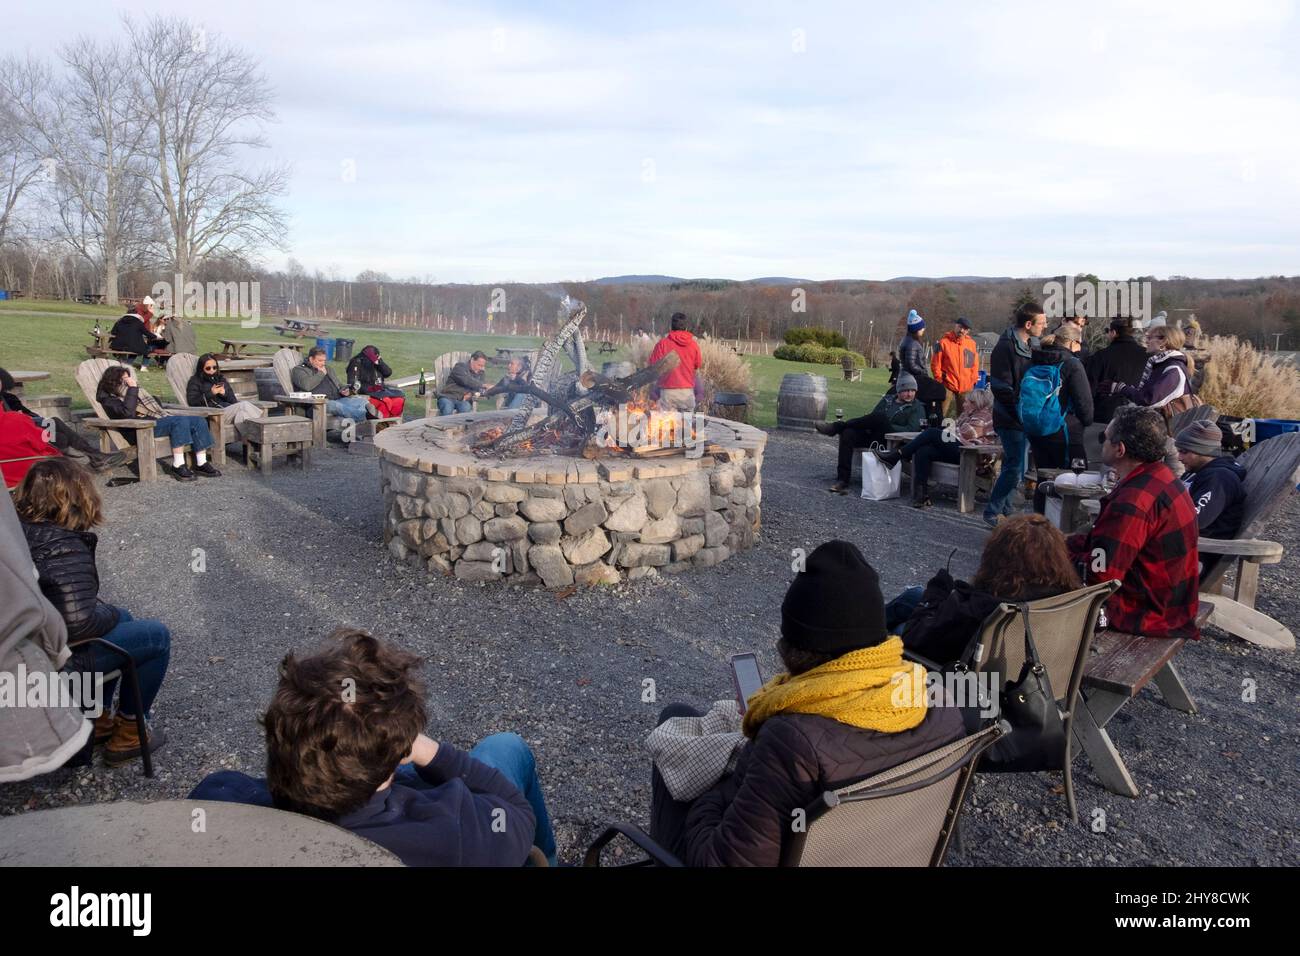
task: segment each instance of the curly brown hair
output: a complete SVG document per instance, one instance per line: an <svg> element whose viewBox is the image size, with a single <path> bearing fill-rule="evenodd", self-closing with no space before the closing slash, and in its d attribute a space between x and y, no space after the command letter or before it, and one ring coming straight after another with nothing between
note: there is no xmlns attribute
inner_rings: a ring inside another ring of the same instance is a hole
<svg viewBox="0 0 1300 956"><path fill-rule="evenodd" d="M50 523L71 531L88 531L102 522L102 500L89 472L77 463L63 457L51 457L36 462L31 467L15 492L14 505L21 520L30 523Z"/></svg>
<svg viewBox="0 0 1300 956"><path fill-rule="evenodd" d="M978 570L971 582L972 586L1005 601L1027 601L1069 592L1083 586L1078 573L1070 559L1064 535L1043 514L1018 515L999 523L986 541Z"/></svg>
<svg viewBox="0 0 1300 956"><path fill-rule="evenodd" d="M340 628L331 634L323 650L302 659L287 654L280 667L280 683L262 722L266 736L268 785L276 806L332 821L362 807L398 767L427 723L423 684L417 675L421 659L358 629Z"/></svg>

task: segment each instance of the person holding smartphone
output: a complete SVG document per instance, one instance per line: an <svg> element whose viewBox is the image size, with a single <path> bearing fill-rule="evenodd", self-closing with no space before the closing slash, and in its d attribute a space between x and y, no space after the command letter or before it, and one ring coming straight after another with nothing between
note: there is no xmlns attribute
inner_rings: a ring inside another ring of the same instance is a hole
<svg viewBox="0 0 1300 956"><path fill-rule="evenodd" d="M155 422L153 432L156 437L168 437L172 451L171 475L179 481L195 480L196 476L219 477L221 473L207 459L207 449L215 444L205 417L174 414L163 408L156 398L140 387L132 368L116 365L105 369L97 389L96 398L110 419L149 419ZM193 450L196 468L192 470L186 465L184 451L187 446Z"/></svg>
<svg viewBox="0 0 1300 956"><path fill-rule="evenodd" d="M811 805L823 792L857 782L947 744L966 733L958 708L928 708L924 691L898 698L899 673L923 689L924 671L904 661L902 640L889 636L878 576L854 544L833 540L815 549L785 595L777 652L787 669L747 698L742 727L747 740L734 770L692 801L675 800L658 768L652 771L651 836L689 866L775 866L780 863L793 812ZM693 708L677 705L665 709L659 719L699 715Z"/></svg>

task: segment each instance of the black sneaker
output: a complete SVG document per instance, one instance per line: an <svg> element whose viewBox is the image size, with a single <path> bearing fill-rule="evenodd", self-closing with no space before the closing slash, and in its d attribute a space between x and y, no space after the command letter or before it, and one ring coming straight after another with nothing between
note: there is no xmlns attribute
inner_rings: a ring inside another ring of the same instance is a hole
<svg viewBox="0 0 1300 956"><path fill-rule="evenodd" d="M846 495L849 491L849 487L848 483L837 481L828 489L829 492L842 495Z"/></svg>
<svg viewBox="0 0 1300 956"><path fill-rule="evenodd" d="M887 467L891 468L898 464L902 459L901 451L895 450L889 450L873 449L873 453L877 459Z"/></svg>
<svg viewBox="0 0 1300 956"><path fill-rule="evenodd" d="M913 507L917 509L925 509L933 507L932 499L927 495L913 500Z"/></svg>
<svg viewBox="0 0 1300 956"><path fill-rule="evenodd" d="M101 452L91 453L87 456L90 468L96 472L108 471L128 463L128 458L122 451L105 454Z"/></svg>
<svg viewBox="0 0 1300 956"><path fill-rule="evenodd" d="M202 465L198 466L194 469L194 473L206 477L221 477L221 472L212 465L211 462L206 462Z"/></svg>
<svg viewBox="0 0 1300 956"><path fill-rule="evenodd" d="M197 480L197 476L185 465L183 464L179 466L172 466L171 473L174 478L179 481L190 481Z"/></svg>

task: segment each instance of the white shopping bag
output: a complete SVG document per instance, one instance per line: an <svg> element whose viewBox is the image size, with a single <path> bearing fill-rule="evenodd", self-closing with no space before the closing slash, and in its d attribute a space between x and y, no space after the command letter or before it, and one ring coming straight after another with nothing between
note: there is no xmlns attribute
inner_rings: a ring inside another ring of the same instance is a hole
<svg viewBox="0 0 1300 956"><path fill-rule="evenodd" d="M901 482L901 462L889 469L870 451L865 451L862 456L862 498L877 501L899 497Z"/></svg>

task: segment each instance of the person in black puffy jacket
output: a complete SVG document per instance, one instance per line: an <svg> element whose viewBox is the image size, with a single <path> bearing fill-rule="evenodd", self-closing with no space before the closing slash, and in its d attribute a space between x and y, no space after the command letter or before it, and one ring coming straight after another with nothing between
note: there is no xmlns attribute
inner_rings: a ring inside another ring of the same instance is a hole
<svg viewBox="0 0 1300 956"><path fill-rule="evenodd" d="M77 645L98 637L124 650L134 661L146 719L163 681L170 657L170 636L166 626L155 620L135 620L127 610L104 602L99 596L99 578L95 560L97 536L90 530L102 521L102 502L87 471L65 458L51 458L35 463L19 486L14 503L22 524L42 593L59 612L67 626L69 647L74 651L73 670L87 666L101 674L121 669L121 655L94 643L79 653ZM95 719L95 743L104 743L104 762L112 767L130 761L142 753L132 702L123 697L115 716L111 709L116 680L104 684L100 698L104 711ZM148 732L151 752L163 744L162 734L155 729Z"/></svg>
<svg viewBox="0 0 1300 956"><path fill-rule="evenodd" d="M957 662L969 664L970 645L986 618L1003 602L1031 601L1062 594L1082 587L1081 579L1069 557L1064 535L1041 514L1019 515L1000 522L986 540L978 568L970 583L955 579L943 568L928 582L919 602L899 630L909 658L923 660L930 669L945 669Z"/></svg>

